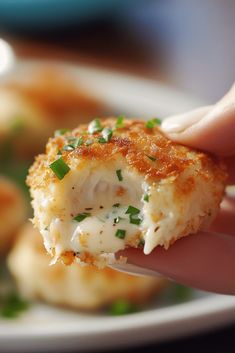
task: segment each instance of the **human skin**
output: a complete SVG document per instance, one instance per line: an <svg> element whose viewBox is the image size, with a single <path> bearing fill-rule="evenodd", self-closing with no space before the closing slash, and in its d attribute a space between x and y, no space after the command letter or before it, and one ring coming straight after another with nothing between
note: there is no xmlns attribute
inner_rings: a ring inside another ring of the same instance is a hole
<svg viewBox="0 0 235 353"><path fill-rule="evenodd" d="M205 232L201 232L181 239L176 242L167 250L161 247L157 247L150 255L145 255L140 249L128 249L117 254L127 257L127 264L122 266L121 270L143 274L162 275L181 283L197 288L209 291L226 294L235 294L235 197L226 194L221 205L221 209L216 219L209 230ZM222 157L227 165L229 177L227 183L231 185L235 184L235 84L231 89L219 102L212 106L202 107L190 112L168 118L162 124L162 129L171 140L218 155Z"/></svg>

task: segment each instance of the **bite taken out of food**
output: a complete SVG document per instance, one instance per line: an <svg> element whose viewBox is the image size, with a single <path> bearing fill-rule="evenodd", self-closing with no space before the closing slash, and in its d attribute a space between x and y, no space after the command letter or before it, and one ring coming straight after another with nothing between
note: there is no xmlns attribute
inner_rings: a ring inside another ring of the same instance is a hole
<svg viewBox="0 0 235 353"><path fill-rule="evenodd" d="M76 261L101 267L126 260L122 258L116 259L115 253L126 248L142 248L145 255L150 254L155 247L161 246L167 249L178 239L207 228L217 215L224 193L227 176L226 169L220 158L169 140L161 130L159 119L153 119L146 121L127 119L123 116L96 119L73 130L57 130L54 137L49 139L45 153L38 156L30 169L27 181L30 188L34 213L33 223L41 231L46 249L51 255L53 263L60 259L68 265Z"/></svg>

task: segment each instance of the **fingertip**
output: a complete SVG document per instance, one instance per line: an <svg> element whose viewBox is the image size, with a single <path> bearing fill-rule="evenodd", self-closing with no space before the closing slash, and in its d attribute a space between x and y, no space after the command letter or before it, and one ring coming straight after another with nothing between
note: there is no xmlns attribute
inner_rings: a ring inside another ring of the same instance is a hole
<svg viewBox="0 0 235 353"><path fill-rule="evenodd" d="M155 248L151 254L146 255L139 249L129 249L121 252L118 254L127 257L127 263L162 274L164 276L180 283L188 285L192 287L204 290L227 294L235 294L235 285L233 281L235 264L235 237L223 234L206 232L201 232L197 234L188 236L176 241L168 250L160 247Z"/></svg>
<svg viewBox="0 0 235 353"><path fill-rule="evenodd" d="M161 127L163 131L164 132L168 135L172 135L173 137L177 137L174 135L180 134L193 125L197 123L211 110L211 106L207 106L205 107L201 107L189 112L169 117L163 121Z"/></svg>

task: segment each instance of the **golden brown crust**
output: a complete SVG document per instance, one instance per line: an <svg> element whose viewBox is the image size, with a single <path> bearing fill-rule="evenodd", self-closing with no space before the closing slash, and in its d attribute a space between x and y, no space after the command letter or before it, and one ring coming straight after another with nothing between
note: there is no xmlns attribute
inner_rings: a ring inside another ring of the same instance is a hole
<svg viewBox="0 0 235 353"><path fill-rule="evenodd" d="M30 169L29 175L27 181L28 185L33 188L46 187L49 181L57 182L58 180L50 169L48 165L58 158L57 154L68 142L68 137L83 137L84 144L71 151L62 151L64 161L69 165L76 165L76 160L80 162L88 160L97 160L103 162L114 160L123 157L128 165L136 170L146 178L150 182L158 181L171 176L177 178L188 167L192 164L195 165L198 161L203 167L198 172L205 178L224 182L227 176L222 162L217 158L173 142L168 139L157 126L151 129L147 128L145 122L136 120L124 120L124 128L115 129L116 118L101 119L102 126L114 129L112 139L107 143L99 143L98 139L101 135L100 133L88 134L88 125L83 124L76 129L61 136L50 139L46 147L46 153L37 157L35 163ZM183 191L185 192L193 187L193 181L189 180ZM92 144L86 145L86 142L92 140Z"/></svg>

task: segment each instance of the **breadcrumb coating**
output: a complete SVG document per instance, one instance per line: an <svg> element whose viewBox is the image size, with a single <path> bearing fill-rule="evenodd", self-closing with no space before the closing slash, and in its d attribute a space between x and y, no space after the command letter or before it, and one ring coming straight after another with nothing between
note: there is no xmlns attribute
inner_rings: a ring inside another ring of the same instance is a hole
<svg viewBox="0 0 235 353"><path fill-rule="evenodd" d="M78 259L83 262L100 265L105 257L128 246L137 247L140 242L144 242L144 252L148 255L157 244L168 248L175 240L207 227L217 214L224 192L227 175L224 164L219 158L173 142L166 137L157 124L148 124L144 121L125 119L118 125L118 119L112 117L100 120L97 119L88 125L81 125L72 131L65 131L49 139L45 154L39 155L30 169L27 182L30 187L35 212L34 223L40 230L43 235L46 248L57 261L58 257L68 264ZM111 225L111 217L115 214L119 216L122 239L117 239L120 233L116 234L115 219ZM59 177L51 165L60 158L63 175ZM133 215L126 216L128 205L132 205L139 216ZM82 212L82 218L77 224L73 217ZM117 214L112 205L117 202L121 205ZM96 210L98 203L105 204L104 210ZM88 206L93 210L87 215L86 210Z"/></svg>
<svg viewBox="0 0 235 353"><path fill-rule="evenodd" d="M147 128L145 122L137 120L125 120L124 127L116 129L114 135L109 143L100 143L96 137L101 135L97 133L91 136L87 134L88 124L82 124L76 129L61 136L50 138L46 146L46 153L39 155L30 170L27 180L28 185L33 188L47 187L49 182L60 182L48 167L48 164L53 162L58 157L57 153L68 143L67 138L72 137L77 138L82 137L84 141L83 145L78 147L71 151L62 151L63 158L68 165L79 166L81 160L96 160L104 162L117 158L121 155L129 166L134 168L148 180L151 182L170 177L176 178L182 173L191 165L199 162L203 165L198 171L202 177L213 182L224 182L227 177L225 167L219 158L170 141L162 132L158 125L151 129ZM111 129L115 128L116 117L101 120L103 126ZM187 193L188 187L181 187L181 191ZM193 184L193 180L189 179L188 183ZM91 139L93 143L87 144ZM153 162L150 157L155 158Z"/></svg>

